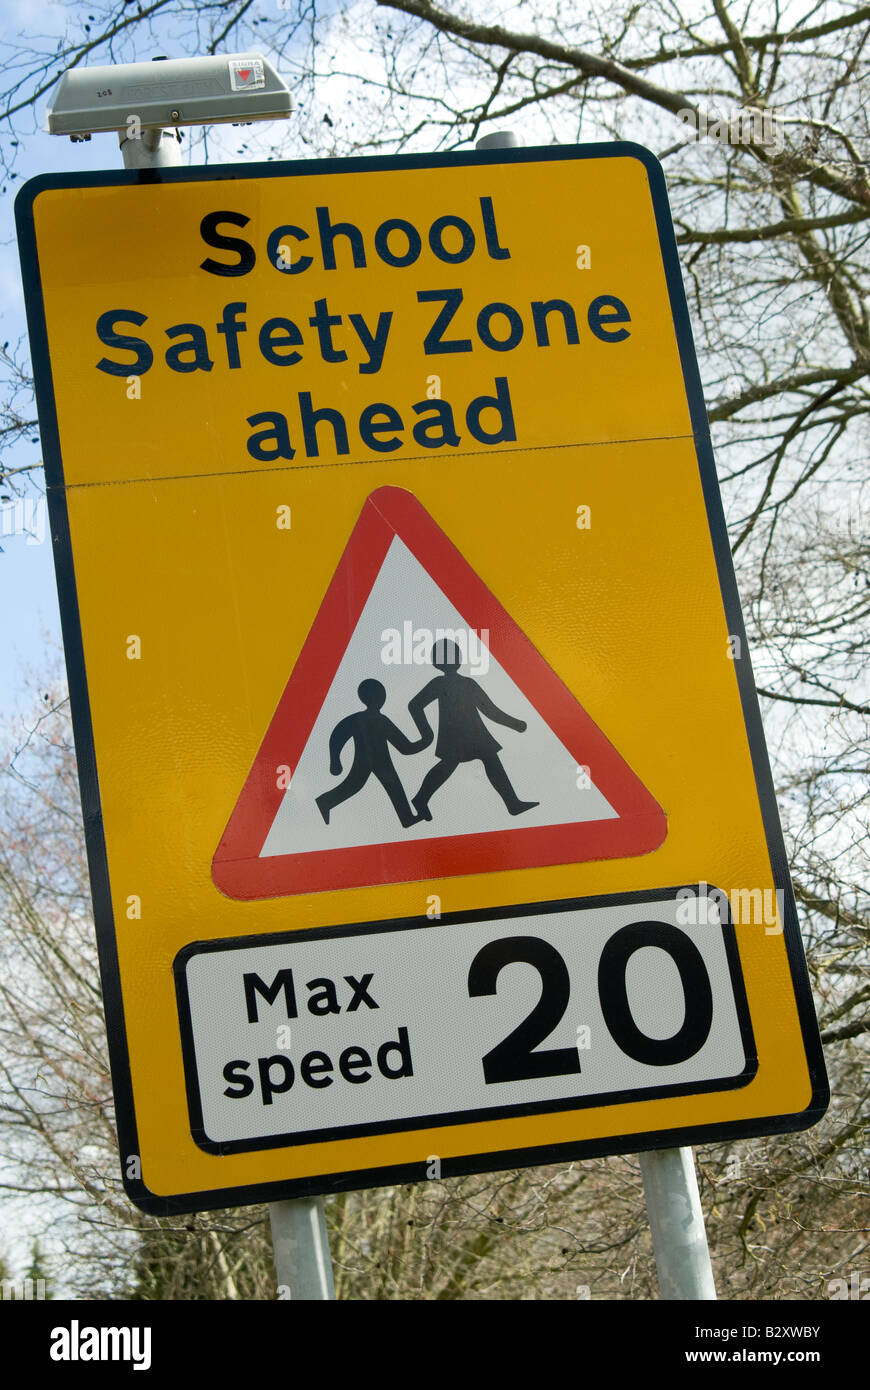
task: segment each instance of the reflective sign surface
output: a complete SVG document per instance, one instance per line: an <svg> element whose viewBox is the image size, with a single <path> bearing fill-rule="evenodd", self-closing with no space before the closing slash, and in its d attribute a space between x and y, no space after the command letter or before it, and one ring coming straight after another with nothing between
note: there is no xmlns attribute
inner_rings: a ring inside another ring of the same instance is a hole
<svg viewBox="0 0 870 1390"><path fill-rule="evenodd" d="M19 196L18 215L127 1192L151 1212L169 1212L425 1177L433 1153L446 1174L808 1126L824 1111L826 1084L725 532L661 171L638 146L615 145L36 179ZM540 1007L513 1062L561 1054L565 1071L512 1075L485 1062ZM349 993L368 973L376 1010ZM645 939L617 935L645 922Z"/></svg>

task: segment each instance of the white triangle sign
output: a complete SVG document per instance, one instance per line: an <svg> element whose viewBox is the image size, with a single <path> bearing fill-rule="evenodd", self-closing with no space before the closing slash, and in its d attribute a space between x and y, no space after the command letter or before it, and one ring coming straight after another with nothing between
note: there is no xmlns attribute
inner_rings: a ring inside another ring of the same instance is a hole
<svg viewBox="0 0 870 1390"><path fill-rule="evenodd" d="M620 756L416 499L402 489L381 488L368 499L288 684L213 862L215 882L233 897L259 897L337 887L644 853L660 844L667 830L664 813Z"/></svg>

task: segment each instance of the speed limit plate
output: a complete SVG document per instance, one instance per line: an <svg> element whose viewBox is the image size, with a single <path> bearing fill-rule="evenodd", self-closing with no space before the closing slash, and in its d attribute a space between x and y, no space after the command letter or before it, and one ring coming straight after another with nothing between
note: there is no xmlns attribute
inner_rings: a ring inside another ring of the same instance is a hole
<svg viewBox="0 0 870 1390"><path fill-rule="evenodd" d="M699 906L696 886L632 896L632 900L571 900L447 915L438 924L426 917L188 945L175 962L191 1131L200 1148L218 1154L558 1111L737 1087L753 1078L758 1065L726 896L708 888Z"/></svg>

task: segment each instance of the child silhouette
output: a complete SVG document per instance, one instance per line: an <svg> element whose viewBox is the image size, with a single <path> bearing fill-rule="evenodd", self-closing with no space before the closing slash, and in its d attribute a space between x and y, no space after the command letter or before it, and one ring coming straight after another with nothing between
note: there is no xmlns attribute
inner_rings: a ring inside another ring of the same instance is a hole
<svg viewBox="0 0 870 1390"><path fill-rule="evenodd" d="M459 763L480 759L489 782L500 795L510 815L518 815L537 806L538 802L520 800L499 757L501 746L484 724L481 716L521 733L526 730L526 723L500 710L475 680L459 675L462 658L461 651L455 643L443 639L435 643L431 656L432 664L441 674L433 678L409 703L409 712L423 739L421 746L428 746L434 735L425 713L426 707L436 701L438 706L438 736L435 753L438 760L426 775L419 791L413 799L413 806L421 818L432 820L429 802L433 794L455 771Z"/></svg>
<svg viewBox="0 0 870 1390"><path fill-rule="evenodd" d="M389 718L381 713L386 697L385 687L378 680L366 679L361 682L357 693L365 708L340 720L329 738L330 773L337 777L342 771L341 754L347 743L353 741L353 761L347 777L337 786L317 797L316 804L327 826L332 809L358 793L373 773L385 790L403 827L414 825L423 817L414 814L391 760L390 744L403 754L412 754L421 750L432 738L432 734L416 743L407 738Z"/></svg>

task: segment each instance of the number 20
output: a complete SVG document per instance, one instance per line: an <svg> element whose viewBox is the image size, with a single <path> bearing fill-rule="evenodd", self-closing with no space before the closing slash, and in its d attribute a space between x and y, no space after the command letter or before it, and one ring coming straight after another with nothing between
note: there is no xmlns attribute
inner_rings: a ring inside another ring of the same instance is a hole
<svg viewBox="0 0 870 1390"><path fill-rule="evenodd" d="M712 1024L713 1002L709 977L700 952L686 933L663 921L643 921L624 926L607 941L599 962L597 983L601 1007L607 1028L622 1051L636 1061L655 1066L677 1065L695 1055L705 1044ZM570 996L570 978L564 959L550 943L538 937L510 937L490 942L477 953L469 970L468 991L471 998L496 994L499 974L506 965L517 962L534 965L542 981L541 996L529 1015L481 1060L486 1084L581 1073L581 1066L576 1046L534 1051L554 1030L564 1015ZM629 961L640 947L655 947L666 952L678 968L684 999L684 1018L681 1027L670 1038L654 1039L643 1033L632 1017L625 978Z"/></svg>

